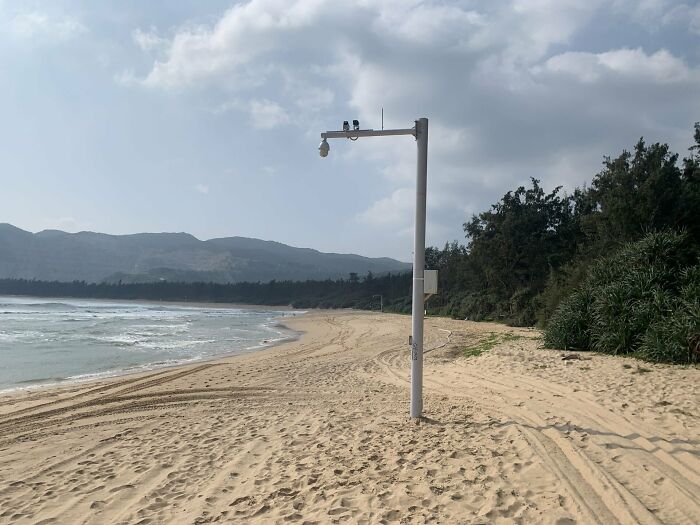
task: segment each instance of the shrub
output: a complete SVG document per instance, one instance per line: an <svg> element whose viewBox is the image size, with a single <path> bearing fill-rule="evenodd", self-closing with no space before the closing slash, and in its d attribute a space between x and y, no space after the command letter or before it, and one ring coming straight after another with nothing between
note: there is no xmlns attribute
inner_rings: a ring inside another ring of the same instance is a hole
<svg viewBox="0 0 700 525"><path fill-rule="evenodd" d="M591 295L587 289L581 289L573 292L569 298L561 303L555 314L551 319L544 334L544 343L546 347L576 350L590 350L590 307L592 300Z"/></svg>
<svg viewBox="0 0 700 525"><path fill-rule="evenodd" d="M639 350L640 357L654 361L684 362L691 363L700 361L700 265L685 269L680 276L681 286L680 295L673 307L668 310L665 315L660 316L653 321L644 335Z"/></svg>
<svg viewBox="0 0 700 525"><path fill-rule="evenodd" d="M655 320L644 333L638 352L639 357L652 361L686 363L698 362L700 357L700 309L697 304L692 309L679 308L667 316Z"/></svg>
<svg viewBox="0 0 700 525"><path fill-rule="evenodd" d="M593 264L582 284L566 299L562 301L546 327L544 341L547 347L598 351L611 354L635 353L640 357L653 361L691 363L700 360L700 269L697 252L690 239L684 233L662 232L649 234L638 242L627 244L611 256L600 259Z"/></svg>

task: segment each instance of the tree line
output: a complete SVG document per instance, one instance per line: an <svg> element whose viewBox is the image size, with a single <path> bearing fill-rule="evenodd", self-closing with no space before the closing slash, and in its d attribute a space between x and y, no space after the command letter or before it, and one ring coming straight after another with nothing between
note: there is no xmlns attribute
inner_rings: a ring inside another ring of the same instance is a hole
<svg viewBox="0 0 700 525"><path fill-rule="evenodd" d="M67 297L97 299L180 301L251 304L275 306L281 305L304 309L309 308L336 308L379 309L382 301L390 311L402 312L410 310L411 274L387 274L376 277L370 273L362 277L351 273L348 279L316 281L294 281L246 282L226 284L198 282L191 283L162 281L147 283L91 283L83 281L66 282L19 279L0 279L0 294L11 295L25 295L45 297Z"/></svg>
<svg viewBox="0 0 700 525"><path fill-rule="evenodd" d="M640 240L652 231L684 231L691 246L700 247L700 125L695 123L693 144L688 155L679 163L679 154L671 152L668 145L659 143L648 145L641 138L631 151L624 151L616 158L605 157L602 169L589 184L566 194L559 188L545 193L537 179L506 194L488 210L472 217L463 226L467 240L466 246L453 242L440 250L432 248L426 254L429 267L439 269L441 291L431 306L435 312L459 318L500 320L513 325L544 325L564 299L585 280L588 270L597 259L615 252L627 243Z"/></svg>

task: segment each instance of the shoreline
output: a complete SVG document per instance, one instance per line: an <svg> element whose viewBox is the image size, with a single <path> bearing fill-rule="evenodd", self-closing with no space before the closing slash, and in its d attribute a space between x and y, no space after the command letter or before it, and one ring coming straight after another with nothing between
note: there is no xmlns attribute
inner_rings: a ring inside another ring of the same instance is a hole
<svg viewBox="0 0 700 525"><path fill-rule="evenodd" d="M700 415L700 369L650 365L638 371L635 359L587 353L581 360L561 360L562 352L540 349L539 332L493 324L428 317L425 330L424 420L408 419L410 363L404 337L411 327L408 316L341 311L316 311L288 320L291 329L304 332L298 340L231 357L79 385L2 397L0 417L0 524L61 523L305 523L542 523L556 525L583 523L700 523ZM495 345L477 356L464 358L464 350L495 339Z"/></svg>
<svg viewBox="0 0 700 525"><path fill-rule="evenodd" d="M290 305L274 305L254 304L240 303L218 302L176 301L141 299L93 298L88 298L68 296L46 296L24 295L0 294L0 297L43 299L53 299L58 300L62 299L71 300L114 302L135 303L161 305L161 304L182 306L207 307L212 308L216 307L248 309L263 309L268 310L272 309L282 311L294 311L298 310L305 311L311 309L297 309Z"/></svg>
<svg viewBox="0 0 700 525"><path fill-rule="evenodd" d="M77 377L61 379L55 382L39 383L23 386L19 386L6 389L0 388L0 402L3 396L18 393L54 388L59 389L64 387L68 388L79 385L89 385L103 381L107 381L125 377L190 366L198 364L233 358L237 356L263 351L281 345L299 340L303 336L303 332L299 332L291 329L282 324L278 326L283 327L293 333L287 337L271 340L267 343L262 343L257 346L230 353L225 353L202 358L194 358L170 364L163 364L155 363L146 368L135 370L118 370L92 374L84 374L87 376L91 375L95 377Z"/></svg>
<svg viewBox="0 0 700 525"><path fill-rule="evenodd" d="M0 386L0 400L4 395L55 388L69 388L74 385L87 385L102 381L163 370L199 364L256 352L298 340L302 335L299 331L291 329L285 322L289 317L272 317L266 327L273 330L277 328L281 331L273 337L263 337L256 345L236 350L230 350L219 354L201 357L185 358L171 362L154 362L135 366L130 369L117 369L76 375L64 378L51 378L22 381L15 386L5 387ZM66 297L57 297L4 295L0 297L37 299L51 302L65 300L78 300L88 302L118 304L122 303L131 304L160 305L164 304L197 308L220 308L220 303L187 303L164 301L160 301L85 299ZM308 310L297 309L289 307L283 308L272 307L261 305L234 305L230 303L225 304L232 309L250 310L257 311L261 310L273 314L279 312L295 312L292 318L308 314Z"/></svg>

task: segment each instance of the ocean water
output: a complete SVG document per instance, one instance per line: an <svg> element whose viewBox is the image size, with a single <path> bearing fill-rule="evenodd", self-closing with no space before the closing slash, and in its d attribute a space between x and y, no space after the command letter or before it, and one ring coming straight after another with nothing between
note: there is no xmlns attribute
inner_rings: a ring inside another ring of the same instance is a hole
<svg viewBox="0 0 700 525"><path fill-rule="evenodd" d="M94 300L12 297L0 297L0 391L38 385L77 381L141 371L251 351L262 348L283 340L294 338L297 334L278 323L279 318L297 315L302 312L267 309L161 303L118 302Z"/></svg>

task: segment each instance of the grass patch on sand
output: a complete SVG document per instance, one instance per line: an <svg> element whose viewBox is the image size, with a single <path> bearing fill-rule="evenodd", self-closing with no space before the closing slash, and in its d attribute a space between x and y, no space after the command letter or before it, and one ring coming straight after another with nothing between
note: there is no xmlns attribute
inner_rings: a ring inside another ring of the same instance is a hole
<svg viewBox="0 0 700 525"><path fill-rule="evenodd" d="M464 356L468 358L471 357L477 357L490 350L502 343L526 338L523 336L511 333L503 333L489 332L487 337L474 345L465 347L463 351Z"/></svg>

